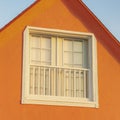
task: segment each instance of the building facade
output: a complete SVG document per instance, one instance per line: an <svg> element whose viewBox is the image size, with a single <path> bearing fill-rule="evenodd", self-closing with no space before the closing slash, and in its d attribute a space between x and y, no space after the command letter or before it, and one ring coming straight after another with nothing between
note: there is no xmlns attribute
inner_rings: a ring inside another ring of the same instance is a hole
<svg viewBox="0 0 120 120"><path fill-rule="evenodd" d="M103 25L84 4L82 1L74 0L66 1L68 0L38 0L31 6L3 28L1 29L0 36L0 56L1 54L0 63L0 92L1 96L0 103L0 118L3 120L49 120L63 120L67 119L72 120L97 120L105 119L108 120L120 120L119 110L120 112L120 98L119 94L120 86L119 88L120 78L120 43L116 39Z"/></svg>

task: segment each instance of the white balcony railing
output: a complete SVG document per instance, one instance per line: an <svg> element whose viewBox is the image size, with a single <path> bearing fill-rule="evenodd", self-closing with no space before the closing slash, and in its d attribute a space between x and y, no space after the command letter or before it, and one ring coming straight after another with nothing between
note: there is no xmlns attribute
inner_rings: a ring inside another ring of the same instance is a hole
<svg viewBox="0 0 120 120"><path fill-rule="evenodd" d="M87 91L88 73L88 69L76 68L59 67L57 66L43 66L31 65L30 68L30 73L29 90L29 94L33 95L37 95L54 96L59 96L72 97L87 98Z"/></svg>

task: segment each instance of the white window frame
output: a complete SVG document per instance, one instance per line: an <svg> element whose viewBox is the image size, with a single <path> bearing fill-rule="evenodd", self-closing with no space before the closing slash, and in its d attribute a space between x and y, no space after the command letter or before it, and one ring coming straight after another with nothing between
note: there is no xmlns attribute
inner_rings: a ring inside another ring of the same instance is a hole
<svg viewBox="0 0 120 120"><path fill-rule="evenodd" d="M97 108L99 107L98 100L98 81L97 64L97 48L96 39L93 33L87 33L71 31L54 29L42 28L27 26L24 31L23 37L24 35L23 42L23 63L22 80L22 98L21 103L24 104L37 104L54 105L71 106L91 107ZM41 97L29 95L29 74L29 62L30 58L29 51L29 39L30 33L42 33L52 35L66 36L83 38L88 40L88 47L89 51L88 55L89 59L89 66L90 72L89 70L90 76L90 80L88 80L93 82L89 83L91 87L89 89L89 99L75 98L69 98L69 99L65 97L61 97L55 96L57 97L49 96L41 96Z"/></svg>

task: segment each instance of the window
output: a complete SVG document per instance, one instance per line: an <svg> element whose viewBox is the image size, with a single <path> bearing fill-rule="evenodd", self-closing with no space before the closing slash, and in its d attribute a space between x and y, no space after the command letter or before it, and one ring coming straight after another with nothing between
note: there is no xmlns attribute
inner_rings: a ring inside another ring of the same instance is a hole
<svg viewBox="0 0 120 120"><path fill-rule="evenodd" d="M24 32L24 36L23 59L23 74L22 97L22 104L41 104L58 105L73 106L94 107L98 107L98 103L97 80L97 64L96 41L94 35L90 33L84 33L69 31L50 29L31 27L28 26Z"/></svg>

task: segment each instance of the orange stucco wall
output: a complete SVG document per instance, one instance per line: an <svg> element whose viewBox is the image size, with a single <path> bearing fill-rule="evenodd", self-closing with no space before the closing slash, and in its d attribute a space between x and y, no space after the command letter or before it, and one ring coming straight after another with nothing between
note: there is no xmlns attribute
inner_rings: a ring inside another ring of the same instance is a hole
<svg viewBox="0 0 120 120"><path fill-rule="evenodd" d="M33 6L28 10L21 15L10 24L6 28L1 31L0 36L0 97L0 120L120 120L120 97L119 93L120 89L120 60L115 57L107 45L103 42L106 37L103 33L99 33L99 26L94 29L90 28L90 24L87 19L86 21L75 13L76 11L72 10L72 7L70 7L68 2L65 2L68 0L40 0ZM98 64L99 100L99 108L93 108L71 107L60 106L38 105L25 105L21 104L22 80L22 58L23 36L23 31L27 25L32 26L42 27L76 31L85 32L93 32L97 39L97 44ZM82 14L84 13L84 18L86 14L82 11L77 11ZM94 28L96 26L96 25L92 27Z"/></svg>

